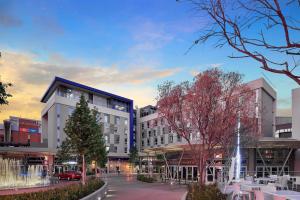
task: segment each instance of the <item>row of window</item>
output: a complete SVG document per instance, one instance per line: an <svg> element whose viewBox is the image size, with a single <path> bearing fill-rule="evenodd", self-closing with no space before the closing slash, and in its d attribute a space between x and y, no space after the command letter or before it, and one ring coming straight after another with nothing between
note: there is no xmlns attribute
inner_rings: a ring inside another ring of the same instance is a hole
<svg viewBox="0 0 300 200"><path fill-rule="evenodd" d="M160 125L165 125L166 123L165 124L165 119L163 118L159 118L161 119L155 119L142 123L141 122L141 127L143 131L146 127L149 128L150 128L158 126L158 120Z"/></svg>
<svg viewBox="0 0 300 200"><path fill-rule="evenodd" d="M103 97L89 93L84 93L81 91L72 89L67 87L61 86L60 86L57 91L57 93L58 95L69 99L73 99L78 100L82 94L84 95L90 104L94 104L100 106L102 106L118 110L122 111L127 112L129 111L129 107L128 103L113 99L107 99Z"/></svg>
<svg viewBox="0 0 300 200"><path fill-rule="evenodd" d="M146 141L146 146L144 140L142 140L141 145L142 147L147 146L151 146L149 137ZM169 135L168 139L168 143L173 143L174 141L174 137L173 135ZM161 136L160 139L160 144L165 144L165 137L163 136ZM154 145L158 145L158 142L159 138L157 137L155 137L154 140ZM178 135L177 136L177 142L181 142L182 141L182 137Z"/></svg>

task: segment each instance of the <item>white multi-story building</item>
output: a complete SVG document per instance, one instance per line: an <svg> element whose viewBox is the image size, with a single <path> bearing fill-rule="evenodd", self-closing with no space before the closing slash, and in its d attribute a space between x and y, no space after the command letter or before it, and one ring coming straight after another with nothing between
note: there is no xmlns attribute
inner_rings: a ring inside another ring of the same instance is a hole
<svg viewBox="0 0 300 200"><path fill-rule="evenodd" d="M279 174L292 172L300 165L295 163L294 156L299 156L294 151L300 147L300 141L297 137L298 134L294 132L293 137L287 138L279 138L275 131L276 126L275 122L276 110L276 91L262 78L250 82L246 84L255 91L256 98L255 99L257 123L258 127L259 135L257 147L245 148L242 151L241 172L243 177L247 174L257 175L259 177L264 177L273 174ZM160 152L170 152L169 163L166 169L168 177L172 175L178 179L192 181L197 179L197 168L191 156L188 152L184 152L184 159L180 161L182 149L186 147L187 142L171 130L169 130L167 123L163 119L159 117L155 107L150 105L137 110L137 146L140 151L144 152L145 160L149 160L155 162L155 156L150 159L146 157L152 156ZM213 182L218 178L218 174L223 173L225 168L225 161L220 157L215 158L217 163L219 163L217 167L212 166L207 170L206 177L206 181ZM297 120L299 103L293 103L293 125L293 129L297 130L297 124L295 120ZM293 90L293 102L299 97L299 90ZM144 169L152 169L151 165L145 164Z"/></svg>
<svg viewBox="0 0 300 200"><path fill-rule="evenodd" d="M56 76L55 78L43 96L41 102L45 103L45 106L41 113L42 117L42 128L43 138L48 140L48 150L55 153L66 137L64 130L65 125L68 118L74 110L77 102L78 102L81 95L83 94L88 101L90 108L96 108L100 113L100 118L104 125L103 128L103 132L108 152L109 150L108 156L109 162L108 167L112 172L120 168L125 171L126 167L122 165L123 161L128 158L129 150L133 143L133 101L129 99L90 87L68 80Z"/></svg>

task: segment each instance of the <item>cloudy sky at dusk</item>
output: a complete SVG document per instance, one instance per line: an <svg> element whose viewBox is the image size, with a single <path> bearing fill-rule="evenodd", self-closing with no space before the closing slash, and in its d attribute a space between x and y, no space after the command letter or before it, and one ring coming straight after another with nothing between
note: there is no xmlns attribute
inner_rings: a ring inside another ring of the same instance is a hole
<svg viewBox="0 0 300 200"><path fill-rule="evenodd" d="M245 75L243 80L248 81L263 77L267 79L277 92L278 100L278 112L285 115L289 115L291 89L297 86L294 82L284 76L263 72L255 61L244 59L240 60L227 58L235 51L227 47L215 49L211 43L195 46L188 54L184 54L199 34L211 22L204 16L196 15L189 4L179 3L174 0L139 0L75 1L54 0L48 1L26 1L0 0L0 50L2 54L0 61L0 69L1 81L12 82L14 86L10 90L14 97L10 99L10 105L0 107L0 120L7 118L11 115L38 119L43 105L40 100L54 76L59 76L106 91L118 94L135 100L135 105L142 106L155 103L156 89L158 84L166 80L173 80L177 82L185 80L192 80L194 74L210 67L219 67L228 71L237 71Z"/></svg>

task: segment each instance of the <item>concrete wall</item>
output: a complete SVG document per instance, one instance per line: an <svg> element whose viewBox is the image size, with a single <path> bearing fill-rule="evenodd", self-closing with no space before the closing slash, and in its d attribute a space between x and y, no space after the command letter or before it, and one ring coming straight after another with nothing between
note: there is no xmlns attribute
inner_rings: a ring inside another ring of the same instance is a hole
<svg viewBox="0 0 300 200"><path fill-rule="evenodd" d="M292 90L292 138L294 138L300 140L300 88L297 88Z"/></svg>
<svg viewBox="0 0 300 200"><path fill-rule="evenodd" d="M274 128L275 122L275 118L274 120L275 114L274 108L275 100L269 94L262 89L261 98L262 105L261 112L261 127L262 135L265 137L273 137L273 133L275 132L275 126Z"/></svg>
<svg viewBox="0 0 300 200"><path fill-rule="evenodd" d="M49 149L52 153L57 151L57 146L61 144L64 139L65 141L66 135L63 129L64 129L67 120L72 112L75 108L77 101L76 99L69 99L65 97L54 95L47 103L45 107L41 113L45 116L48 112L48 123L44 118L42 123L43 132L47 132L48 138ZM117 147L117 152L109 152L108 157L128 157L129 151L130 138L129 124L130 126L129 113L93 104L89 104L89 108L96 108L101 114L101 118L103 122L104 117L103 113L107 114L111 117L109 123L104 125L104 135L107 133L110 139L108 145L112 144ZM114 144L114 133L120 136L120 140L119 144ZM120 125L115 124L115 116L120 117ZM110 128L111 126L116 127L116 132ZM125 137L127 137L127 145L125 145ZM127 119L127 125L125 125L125 119ZM47 129L45 126L46 122L48 124ZM127 153L125 153L125 146L127 149ZM127 135L125 135L125 130L127 130Z"/></svg>

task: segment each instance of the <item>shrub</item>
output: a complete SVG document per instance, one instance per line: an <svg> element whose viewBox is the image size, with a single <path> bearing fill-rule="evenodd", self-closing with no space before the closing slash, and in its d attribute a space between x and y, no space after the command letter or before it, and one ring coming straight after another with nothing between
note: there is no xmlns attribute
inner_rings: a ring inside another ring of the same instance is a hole
<svg viewBox="0 0 300 200"><path fill-rule="evenodd" d="M86 196L92 193L103 186L104 182L99 179L91 179L87 181L86 185L78 184L67 186L60 188L52 189L45 191L36 192L30 193L26 193L14 195L10 195L0 196L0 200L77 200Z"/></svg>
<svg viewBox="0 0 300 200"><path fill-rule="evenodd" d="M137 180L144 182L151 183L155 182L155 179L149 176L145 176L145 175L140 174L138 175L137 176Z"/></svg>
<svg viewBox="0 0 300 200"><path fill-rule="evenodd" d="M193 184L188 186L188 191L187 200L226 200L226 195L221 192L218 188L216 184L207 185L203 185L199 186L198 184Z"/></svg>

